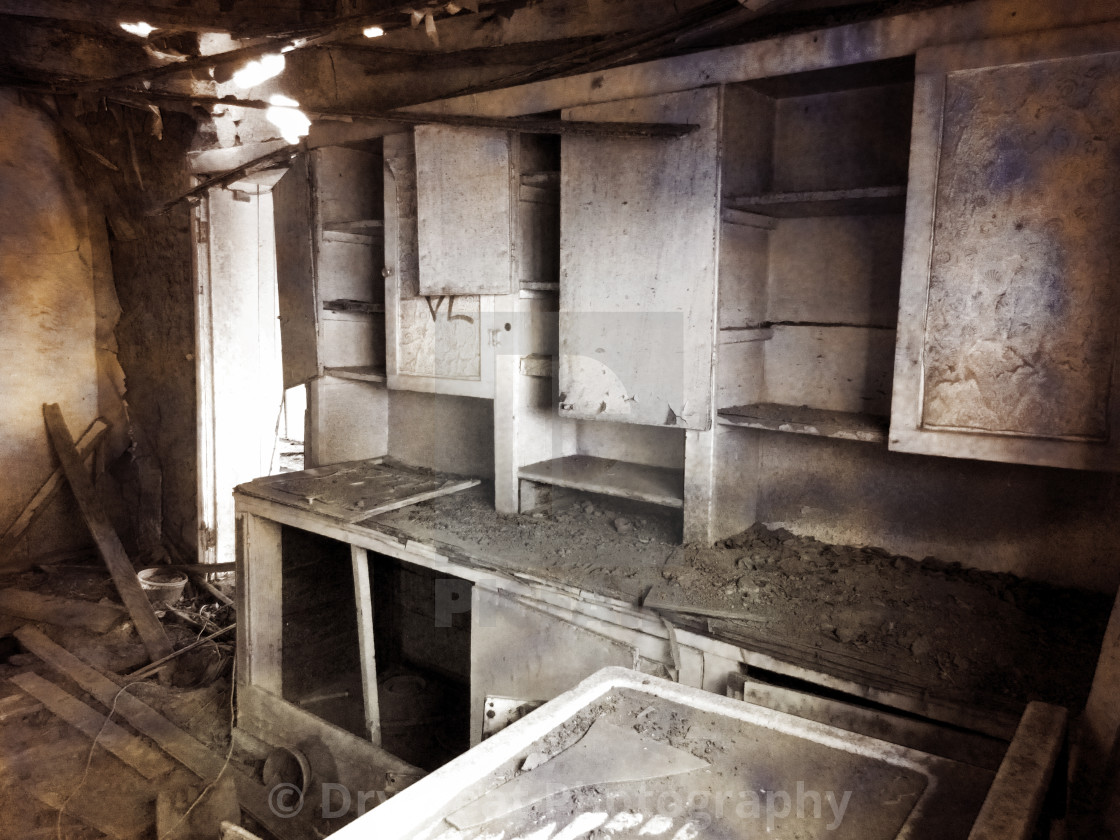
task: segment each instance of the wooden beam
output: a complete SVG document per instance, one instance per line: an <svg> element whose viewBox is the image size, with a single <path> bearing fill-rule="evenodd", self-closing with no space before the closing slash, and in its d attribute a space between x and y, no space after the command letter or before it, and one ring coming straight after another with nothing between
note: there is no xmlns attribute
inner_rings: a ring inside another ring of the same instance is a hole
<svg viewBox="0 0 1120 840"><path fill-rule="evenodd" d="M351 554L357 616L360 661L367 736L374 745L381 746L377 672L374 639L373 609L368 555L367 550L351 545Z"/></svg>
<svg viewBox="0 0 1120 840"><path fill-rule="evenodd" d="M269 805L268 790L232 765L227 766L222 756L216 754L199 741L173 724L149 706L124 691L116 684L48 638L34 627L26 626L15 632L17 639L29 650L57 671L71 679L106 707L115 705L117 715L141 734L151 739L167 753L205 781L214 781L222 772L233 776L241 806L280 840L303 840L314 835L310 826L298 814L282 820Z"/></svg>
<svg viewBox="0 0 1120 840"><path fill-rule="evenodd" d="M56 403L43 406L44 416L50 438L86 523L103 559L110 571L117 589L151 658L159 659L171 653L172 646L143 589L132 565L95 492L94 488L75 447L60 408Z"/></svg>
<svg viewBox="0 0 1120 840"><path fill-rule="evenodd" d="M11 681L30 696L40 701L48 710L92 739L96 739L98 744L137 771L146 779L158 778L173 769L172 762L138 738L111 721L106 721L105 716L46 679L33 672L25 672L11 677Z"/></svg>
<svg viewBox="0 0 1120 840"><path fill-rule="evenodd" d="M82 627L96 633L105 633L122 619L125 611L116 605L94 603L17 589L2 589L0 593L0 613L32 621L45 622L63 626Z"/></svg>
<svg viewBox="0 0 1120 840"><path fill-rule="evenodd" d="M190 190L150 211L150 216L165 213L181 202L201 197L213 188L219 188L235 182L248 173L290 160L296 154L301 150L301 146L288 146L267 153L223 174L205 180Z"/></svg>
<svg viewBox="0 0 1120 840"><path fill-rule="evenodd" d="M4 565L10 554L24 534L28 531L54 498L62 486L64 479L63 469L60 467L55 469L35 494L21 513L8 527L0 537L0 565ZM97 418L82 435L76 445L80 459L85 462L92 453L94 448L108 429L108 424L101 418Z"/></svg>
<svg viewBox="0 0 1120 840"><path fill-rule="evenodd" d="M304 108L304 113L313 118L340 118L381 121L405 125L434 124L488 128L534 134L582 135L621 137L682 137L696 130L698 125L687 123L605 122L522 117L499 117L434 113L328 108ZM267 109L274 106L266 100L194 95L132 89L101 90L108 98L127 103L150 102L188 103L208 106L223 105L255 109ZM251 167L268 159L266 154L221 177L227 184Z"/></svg>

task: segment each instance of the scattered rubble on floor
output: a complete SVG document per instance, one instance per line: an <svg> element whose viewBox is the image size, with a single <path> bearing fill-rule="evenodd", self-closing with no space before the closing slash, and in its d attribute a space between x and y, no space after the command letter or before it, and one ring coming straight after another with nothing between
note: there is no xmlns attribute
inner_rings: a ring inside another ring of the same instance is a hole
<svg viewBox="0 0 1120 840"><path fill-rule="evenodd" d="M219 602L205 587L188 584L185 596L172 605L156 605L156 614L176 650L190 649L154 669L126 611L120 608L109 572L102 564L69 556L66 563L44 564L33 570L0 576L0 749L6 772L0 778L5 837L122 838L219 836L219 823L233 820L263 834L261 825L239 814L238 801L245 808L244 791L231 788L237 778L259 778L259 761L253 755L231 748L233 633L194 644L234 624L233 606ZM33 623L25 613L63 598L70 607L63 619ZM199 761L230 780L208 789L216 773L199 778ZM198 803L178 828L174 826L197 799ZM163 670L166 681L155 678Z"/></svg>

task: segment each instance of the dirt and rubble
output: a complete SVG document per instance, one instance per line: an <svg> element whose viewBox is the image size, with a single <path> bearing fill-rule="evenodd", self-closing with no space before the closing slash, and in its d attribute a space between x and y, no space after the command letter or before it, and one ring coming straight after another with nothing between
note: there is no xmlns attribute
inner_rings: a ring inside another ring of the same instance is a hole
<svg viewBox="0 0 1120 840"><path fill-rule="evenodd" d="M976 694L1016 703L1039 698L1078 711L1085 702L1112 601L1107 596L944 563L932 557L917 560L871 546L839 546L758 525L713 546L679 544L680 515L602 496L575 497L535 514L502 517L494 512L490 488L483 486L377 517L376 523L419 539L435 539L498 567L658 609L667 614L699 617L713 631L733 629L736 637L775 643L808 658L821 652L871 664L880 672L897 674L923 690L954 696Z"/></svg>

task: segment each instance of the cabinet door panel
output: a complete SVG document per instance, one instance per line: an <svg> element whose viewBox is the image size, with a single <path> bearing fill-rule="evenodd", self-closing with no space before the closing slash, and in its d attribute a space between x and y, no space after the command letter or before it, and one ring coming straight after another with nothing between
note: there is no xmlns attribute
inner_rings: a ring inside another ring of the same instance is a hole
<svg viewBox="0 0 1120 840"><path fill-rule="evenodd" d="M304 383L318 374L317 296L314 277L310 179L307 155L301 155L294 159L289 170L273 187L274 219L277 265L278 300L284 385L285 389Z"/></svg>
<svg viewBox="0 0 1120 840"><path fill-rule="evenodd" d="M1120 52L1097 52L1090 41L1075 42L1065 33L929 50L919 55L905 253L892 413L891 448L903 451L1069 467L1116 468L1117 462L1114 356L1120 301L1117 287L1120 253L1120 137L1114 129L1120 109Z"/></svg>
<svg viewBox="0 0 1120 840"><path fill-rule="evenodd" d="M564 136L562 143L561 186L560 413L564 416L706 430L711 425L712 367L715 315L716 253L719 214L718 141L719 91L713 88L578 108L565 112L565 118L583 120L655 121L699 124L700 128L679 139L647 139Z"/></svg>
<svg viewBox="0 0 1120 840"><path fill-rule="evenodd" d="M511 143L508 131L430 125L415 127L416 174L419 240L419 273L421 295L508 294L511 290L512 274Z"/></svg>

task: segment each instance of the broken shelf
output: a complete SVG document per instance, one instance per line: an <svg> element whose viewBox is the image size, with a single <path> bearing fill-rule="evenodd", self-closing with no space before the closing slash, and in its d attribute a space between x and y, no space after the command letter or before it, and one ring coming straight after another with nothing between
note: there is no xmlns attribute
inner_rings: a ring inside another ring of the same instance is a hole
<svg viewBox="0 0 1120 840"><path fill-rule="evenodd" d="M324 367L324 374L332 377L357 381L381 383L386 381L386 371L384 366L348 366L346 367Z"/></svg>
<svg viewBox="0 0 1120 840"><path fill-rule="evenodd" d="M906 185L833 190L790 192L775 192L728 197L723 202L725 208L779 218L845 215L868 215L903 212L905 208Z"/></svg>
<svg viewBox="0 0 1120 840"><path fill-rule="evenodd" d="M650 466L585 455L572 455L531 464L519 470L519 477L523 480L648 502L674 508L683 508L683 470Z"/></svg>
<svg viewBox="0 0 1120 840"><path fill-rule="evenodd" d="M888 430L888 419L877 415L837 411L771 403L760 403L730 407L718 410L718 422L722 425L785 432L878 443L886 443Z"/></svg>

